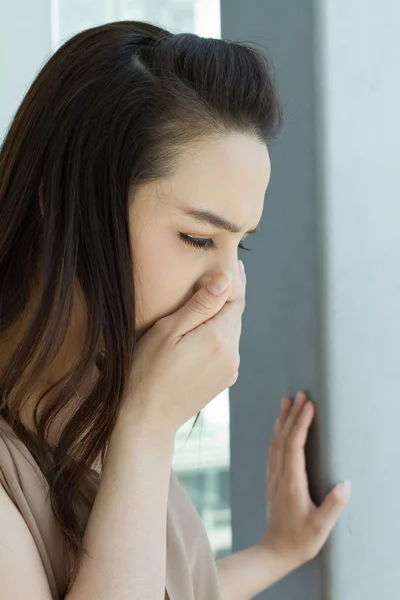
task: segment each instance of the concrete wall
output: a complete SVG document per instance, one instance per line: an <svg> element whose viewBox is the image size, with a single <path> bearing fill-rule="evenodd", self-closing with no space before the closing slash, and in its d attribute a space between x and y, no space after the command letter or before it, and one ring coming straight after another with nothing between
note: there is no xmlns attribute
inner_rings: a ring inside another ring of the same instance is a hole
<svg viewBox="0 0 400 600"><path fill-rule="evenodd" d="M379 597L395 597L400 587L397 553L400 535L398 466L400 406L396 396L400 386L400 251L398 185L398 146L400 87L398 78L400 5L393 0L381 5L354 0L257 1L222 0L222 37L262 42L275 63L285 108L286 125L281 137L271 148L272 174L260 236L250 257L245 257L248 276L248 296L241 347L241 370L239 380L231 390L231 443L233 538L235 551L255 542L265 528L263 464L280 398L305 388L318 403L318 417L312 431L308 454L313 494L318 498L340 479L349 478L353 481L353 497L323 555L259 597L275 600L375 600Z"/></svg>

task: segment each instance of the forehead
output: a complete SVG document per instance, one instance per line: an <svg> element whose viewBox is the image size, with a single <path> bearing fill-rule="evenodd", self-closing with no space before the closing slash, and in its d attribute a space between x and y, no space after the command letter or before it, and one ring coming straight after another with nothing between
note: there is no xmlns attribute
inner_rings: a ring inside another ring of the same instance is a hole
<svg viewBox="0 0 400 600"><path fill-rule="evenodd" d="M165 200L170 211L177 215L183 215L178 208L184 206L217 212L231 221L251 227L258 223L262 214L265 192L269 182L271 170L270 160L267 145L245 134L232 134L224 137L195 146L184 151L172 175L158 184L158 197Z"/></svg>

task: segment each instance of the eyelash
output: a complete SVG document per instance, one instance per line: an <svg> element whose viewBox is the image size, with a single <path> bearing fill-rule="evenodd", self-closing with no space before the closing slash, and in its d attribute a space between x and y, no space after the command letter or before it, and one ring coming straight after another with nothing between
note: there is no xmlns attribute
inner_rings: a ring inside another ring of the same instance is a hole
<svg viewBox="0 0 400 600"><path fill-rule="evenodd" d="M179 236L182 241L189 245L202 250L210 250L216 248L214 241L210 238L195 238L186 234L179 232ZM238 246L240 250L251 251L251 249L246 247L240 242Z"/></svg>

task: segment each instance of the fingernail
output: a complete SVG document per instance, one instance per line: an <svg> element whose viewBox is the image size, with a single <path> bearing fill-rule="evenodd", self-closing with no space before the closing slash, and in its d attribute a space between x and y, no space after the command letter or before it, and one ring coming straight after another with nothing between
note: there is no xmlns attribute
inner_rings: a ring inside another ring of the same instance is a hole
<svg viewBox="0 0 400 600"><path fill-rule="evenodd" d="M300 391L298 391L295 398L295 401L298 402L304 397L304 392Z"/></svg>
<svg viewBox="0 0 400 600"><path fill-rule="evenodd" d="M345 500L349 498L351 491L351 483L348 479L338 485L336 489L336 492L339 497Z"/></svg>
<svg viewBox="0 0 400 600"><path fill-rule="evenodd" d="M209 283L206 283L207 287L212 294L217 295L221 295L227 288L229 284L229 283L226 278L227 277L222 277L218 278L210 278L210 279Z"/></svg>

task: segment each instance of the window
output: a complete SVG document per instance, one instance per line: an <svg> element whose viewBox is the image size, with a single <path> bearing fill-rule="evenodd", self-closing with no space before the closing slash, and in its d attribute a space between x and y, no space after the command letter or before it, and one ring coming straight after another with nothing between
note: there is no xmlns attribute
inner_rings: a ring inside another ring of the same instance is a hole
<svg viewBox="0 0 400 600"><path fill-rule="evenodd" d="M177 432L174 462L173 466L179 480L190 496L206 527L216 559L231 553L232 543L230 501L230 480L229 401L227 390L211 402L204 410L189 438L188 437L194 421L194 417Z"/></svg>
<svg viewBox="0 0 400 600"><path fill-rule="evenodd" d="M175 33L184 32L192 32L207 37L220 37L220 7L219 0L51 0L52 24L52 42L54 50L67 39L81 30L110 21L127 20L139 20L148 21L166 28Z"/></svg>

